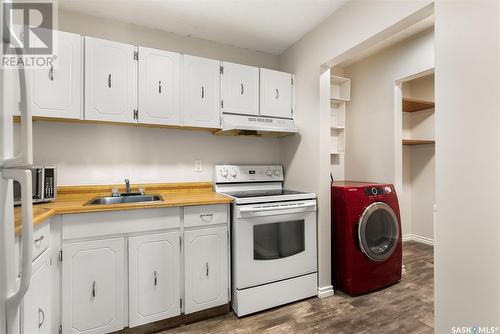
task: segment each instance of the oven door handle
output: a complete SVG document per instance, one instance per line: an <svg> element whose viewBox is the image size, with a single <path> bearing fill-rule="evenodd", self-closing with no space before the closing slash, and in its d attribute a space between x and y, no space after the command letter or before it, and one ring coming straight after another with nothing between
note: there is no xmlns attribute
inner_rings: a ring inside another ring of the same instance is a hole
<svg viewBox="0 0 500 334"><path fill-rule="evenodd" d="M263 212L267 211L284 210L291 209L304 208L315 207L317 203L300 203L302 204L292 205L286 205L263 207L248 207L240 208L240 212L242 213L253 212Z"/></svg>

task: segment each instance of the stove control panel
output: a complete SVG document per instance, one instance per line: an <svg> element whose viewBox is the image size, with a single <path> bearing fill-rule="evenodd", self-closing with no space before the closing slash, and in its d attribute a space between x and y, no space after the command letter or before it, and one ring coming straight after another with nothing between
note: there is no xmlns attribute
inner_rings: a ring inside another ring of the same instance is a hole
<svg viewBox="0 0 500 334"><path fill-rule="evenodd" d="M283 168L281 165L216 165L215 170L215 183L232 183L255 182L278 181L284 181Z"/></svg>

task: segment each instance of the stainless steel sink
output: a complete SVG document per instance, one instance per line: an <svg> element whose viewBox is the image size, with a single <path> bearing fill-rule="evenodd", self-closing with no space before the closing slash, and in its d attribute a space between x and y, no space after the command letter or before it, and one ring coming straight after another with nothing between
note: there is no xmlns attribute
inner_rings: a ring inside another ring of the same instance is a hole
<svg viewBox="0 0 500 334"><path fill-rule="evenodd" d="M161 201L164 199L159 195L127 195L123 196L119 196L97 197L84 204L86 205L107 205L116 204L129 203L148 202Z"/></svg>

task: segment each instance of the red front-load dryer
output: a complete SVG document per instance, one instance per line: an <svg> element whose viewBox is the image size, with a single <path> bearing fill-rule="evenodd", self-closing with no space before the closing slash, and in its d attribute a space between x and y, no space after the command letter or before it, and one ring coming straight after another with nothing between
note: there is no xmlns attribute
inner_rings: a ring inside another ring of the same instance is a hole
<svg viewBox="0 0 500 334"><path fill-rule="evenodd" d="M358 295L379 289L395 283L401 279L402 261L402 241L399 206L397 196L393 185L346 181L332 183L332 270L333 286L350 295Z"/></svg>

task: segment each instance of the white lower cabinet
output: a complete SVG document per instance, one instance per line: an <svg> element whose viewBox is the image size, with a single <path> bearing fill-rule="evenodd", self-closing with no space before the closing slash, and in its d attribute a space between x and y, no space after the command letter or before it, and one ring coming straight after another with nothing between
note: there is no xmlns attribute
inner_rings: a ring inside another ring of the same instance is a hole
<svg viewBox="0 0 500 334"><path fill-rule="evenodd" d="M228 302L228 231L226 226L218 227L204 228L185 231L184 235L185 239L185 312L187 314L217 306L222 305Z"/></svg>
<svg viewBox="0 0 500 334"><path fill-rule="evenodd" d="M177 316L207 309L229 303L229 261L228 230L229 208L227 204L151 209L81 214L62 216L62 234L62 334L98 334L111 333L127 327L134 327ZM39 328L48 331L38 331L38 325L43 319L42 312L38 313L38 307L42 308L47 325L50 314L45 311L44 300L50 296L43 287L46 272L38 268L34 273L34 287L32 291L39 302L30 303L30 318L22 319L28 322L25 333L57 333L56 329ZM43 263L42 254L35 263Z"/></svg>
<svg viewBox="0 0 500 334"><path fill-rule="evenodd" d="M21 325L23 334L51 334L58 331L51 328L52 323L51 318L51 294L50 292L51 284L50 251L45 251L33 264L33 268L31 281L29 289L24 298L22 306L22 310Z"/></svg>
<svg viewBox="0 0 500 334"><path fill-rule="evenodd" d="M125 273L124 264L124 238L119 238L69 243L63 244L63 251L64 257L62 269L62 319L63 333L83 333L90 334L107 333L119 330L124 327L124 277Z"/></svg>
<svg viewBox="0 0 500 334"><path fill-rule="evenodd" d="M133 237L129 237L129 328L179 315L180 310L180 235L178 231Z"/></svg>

